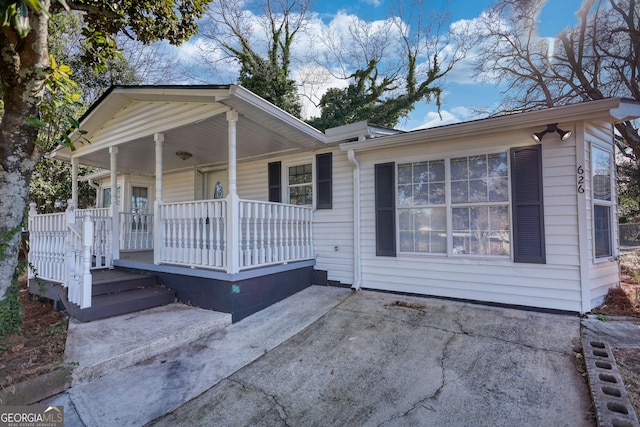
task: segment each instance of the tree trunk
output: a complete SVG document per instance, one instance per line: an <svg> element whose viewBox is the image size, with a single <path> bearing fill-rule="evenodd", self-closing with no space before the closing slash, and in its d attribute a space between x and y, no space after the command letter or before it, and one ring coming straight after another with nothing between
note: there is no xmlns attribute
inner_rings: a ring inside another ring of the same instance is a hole
<svg viewBox="0 0 640 427"><path fill-rule="evenodd" d="M38 130L25 122L31 117L38 117L44 93L44 86L50 67L47 48L48 18L44 12L29 14L31 30L24 39L20 37L11 26L0 26L0 79L5 110L0 122L0 298L4 298L7 289L10 285L13 274L17 265L22 225L27 206L29 186L32 174L41 155L37 144Z"/></svg>

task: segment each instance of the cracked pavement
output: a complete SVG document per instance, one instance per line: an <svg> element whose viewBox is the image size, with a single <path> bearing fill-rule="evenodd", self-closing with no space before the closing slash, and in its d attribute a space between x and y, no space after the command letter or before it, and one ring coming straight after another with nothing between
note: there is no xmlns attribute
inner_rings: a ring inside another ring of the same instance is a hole
<svg viewBox="0 0 640 427"><path fill-rule="evenodd" d="M367 291L361 291L349 295L308 326L216 382L192 399L152 422L156 426L195 425L236 426L428 426L541 426L582 426L595 425L589 414L591 400L585 380L576 369L573 348L579 345L580 322L577 316L542 313ZM180 353L199 360L202 370L218 360L206 357L205 350L189 352L185 349ZM302 300L304 304L313 304L313 299ZM322 292L333 292L332 288L323 288Z"/></svg>

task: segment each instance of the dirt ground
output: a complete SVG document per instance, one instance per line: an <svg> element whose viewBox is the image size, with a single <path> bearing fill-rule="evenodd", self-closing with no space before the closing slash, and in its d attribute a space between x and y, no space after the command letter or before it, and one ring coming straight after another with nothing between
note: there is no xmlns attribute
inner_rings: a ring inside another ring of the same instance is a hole
<svg viewBox="0 0 640 427"><path fill-rule="evenodd" d="M21 331L6 336L0 339L0 389L32 377L52 371L64 363L64 352L67 333L68 319L66 315L55 310L49 301L30 297L27 288L26 277L21 283L21 301L23 305L23 323ZM640 274L636 274L637 280L633 277L634 273L623 265L622 286L610 290L604 304L593 310L593 314L601 314L604 320L610 316L624 316L637 318L640 325ZM636 412L640 416L640 351L616 349L614 353L621 374L624 378L628 393Z"/></svg>
<svg viewBox="0 0 640 427"><path fill-rule="evenodd" d="M53 309L51 301L30 297L27 288L27 282L26 278L20 281L20 298L23 305L23 323L20 331L8 335L0 339L0 387L3 388L22 381L54 370L63 364L68 322L66 315Z"/></svg>

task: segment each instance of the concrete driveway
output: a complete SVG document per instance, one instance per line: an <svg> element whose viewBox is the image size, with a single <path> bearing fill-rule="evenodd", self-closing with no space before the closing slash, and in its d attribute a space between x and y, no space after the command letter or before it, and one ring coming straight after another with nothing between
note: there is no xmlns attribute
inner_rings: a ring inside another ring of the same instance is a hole
<svg viewBox="0 0 640 427"><path fill-rule="evenodd" d="M477 426L576 426L595 425L589 417L591 402L586 382L576 369L573 349L579 346L580 323L576 316L548 314L367 291L353 293L344 289L312 287L269 309L244 320L185 349L147 363L151 367L174 363L174 375L198 363L189 375L196 375L245 357L242 348L263 352L236 370L229 369L200 394L152 422L156 426ZM265 323L272 332L292 327L291 322L308 322L296 314L326 298L336 301L316 320L278 345L268 348L260 343L266 339ZM245 329L255 321L256 335L236 333ZM219 347L221 340L236 344L236 349ZM174 381L177 388L184 387L184 382Z"/></svg>

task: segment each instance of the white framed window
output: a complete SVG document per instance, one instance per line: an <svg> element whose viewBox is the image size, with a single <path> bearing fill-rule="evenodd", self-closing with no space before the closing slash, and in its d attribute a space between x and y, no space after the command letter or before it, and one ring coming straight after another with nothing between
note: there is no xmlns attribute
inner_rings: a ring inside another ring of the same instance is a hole
<svg viewBox="0 0 640 427"><path fill-rule="evenodd" d="M602 258L613 256L612 221L613 200L612 193L613 159L612 153L592 144L591 158L592 162L592 192L593 208L594 250L595 258Z"/></svg>
<svg viewBox="0 0 640 427"><path fill-rule="evenodd" d="M398 165L398 206L399 248L400 252L417 253L447 253L447 246L445 180L445 164L444 160L431 161L403 164Z"/></svg>
<svg viewBox="0 0 640 427"><path fill-rule="evenodd" d="M422 162L398 164L397 194L399 241L399 251L406 253L428 253L432 254L494 256L511 256L509 167L507 152L460 157Z"/></svg>
<svg viewBox="0 0 640 427"><path fill-rule="evenodd" d="M103 208L107 208L111 206L112 200L112 196L111 187L103 187L102 192L102 206ZM118 200L120 200L121 187L119 185L117 188L117 192Z"/></svg>
<svg viewBox="0 0 640 427"><path fill-rule="evenodd" d="M287 166L287 178L288 200L290 204L299 205L306 205L311 206L313 203L313 170L312 163L306 164Z"/></svg>
<svg viewBox="0 0 640 427"><path fill-rule="evenodd" d="M103 208L107 208L111 206L111 189L112 188L108 187L107 188L103 188L102 193L102 206Z"/></svg>

